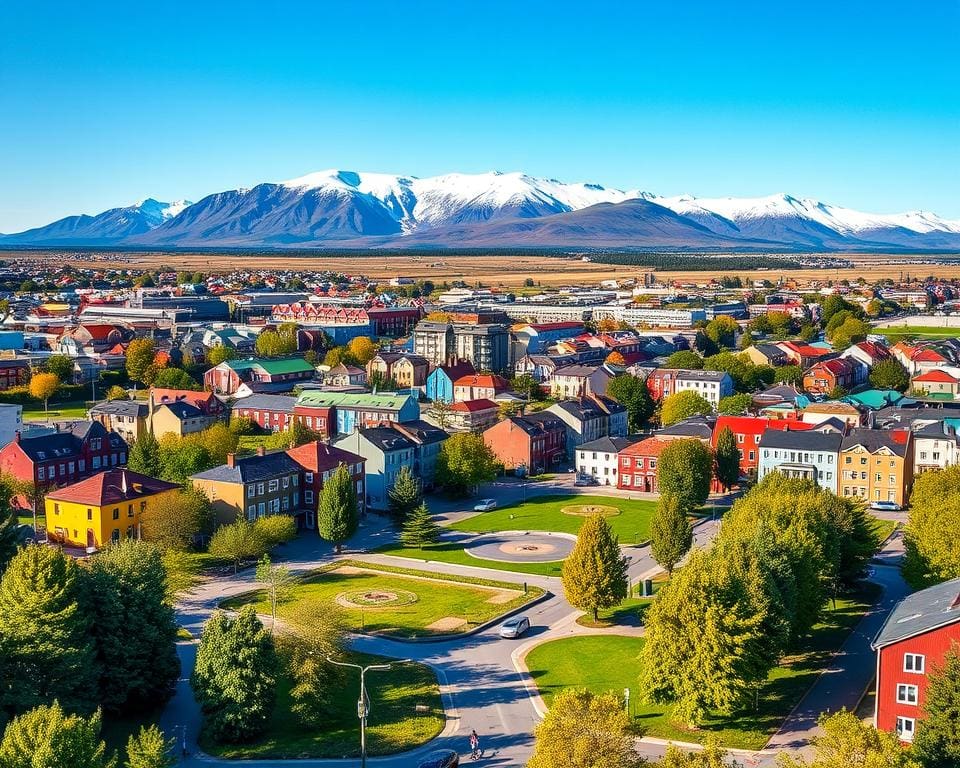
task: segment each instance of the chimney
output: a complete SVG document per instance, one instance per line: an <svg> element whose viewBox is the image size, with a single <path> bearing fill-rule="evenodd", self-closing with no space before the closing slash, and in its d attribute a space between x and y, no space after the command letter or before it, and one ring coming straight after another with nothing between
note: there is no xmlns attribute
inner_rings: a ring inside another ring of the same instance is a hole
<svg viewBox="0 0 960 768"><path fill-rule="evenodd" d="M233 468L235 467L236 454L232 452L226 454L226 463L228 467Z"/></svg>
<svg viewBox="0 0 960 768"><path fill-rule="evenodd" d="M21 433L18 429L15 433L15 441L18 445L21 441Z"/></svg>
<svg viewBox="0 0 960 768"><path fill-rule="evenodd" d="M256 455L260 457L266 456L265 455L265 451L266 453L265 447L261 445L257 447L256 451Z"/></svg>

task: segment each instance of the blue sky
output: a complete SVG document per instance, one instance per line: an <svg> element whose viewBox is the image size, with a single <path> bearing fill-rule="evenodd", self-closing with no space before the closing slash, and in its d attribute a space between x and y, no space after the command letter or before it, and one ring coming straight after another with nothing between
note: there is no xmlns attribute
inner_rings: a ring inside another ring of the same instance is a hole
<svg viewBox="0 0 960 768"><path fill-rule="evenodd" d="M870 211L885 212L922 208L960 219L960 3L956 2L648 2L291 2L91 3L8 0L0 5L0 232L16 231L76 212L93 213L145 197L196 199L211 192L289 178L328 167L425 175L454 171L522 170L531 174L674 194L747 196L784 191Z"/></svg>

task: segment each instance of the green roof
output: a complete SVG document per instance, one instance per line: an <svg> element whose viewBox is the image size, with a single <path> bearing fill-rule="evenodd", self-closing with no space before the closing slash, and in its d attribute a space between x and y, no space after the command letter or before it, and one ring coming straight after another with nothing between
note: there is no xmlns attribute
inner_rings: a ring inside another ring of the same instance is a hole
<svg viewBox="0 0 960 768"><path fill-rule="evenodd" d="M413 395L392 393L345 393L308 390L300 393L296 405L312 407L365 407L392 410L399 410L411 399Z"/></svg>
<svg viewBox="0 0 960 768"><path fill-rule="evenodd" d="M888 390L872 389L849 395L843 398L844 401L857 403L873 410L878 410L882 408L899 402L904 396L895 390Z"/></svg>
<svg viewBox="0 0 960 768"><path fill-rule="evenodd" d="M270 374L280 374L306 372L316 370L302 358L286 359L256 359L226 361L228 366L235 371L247 370L254 367L260 368Z"/></svg>

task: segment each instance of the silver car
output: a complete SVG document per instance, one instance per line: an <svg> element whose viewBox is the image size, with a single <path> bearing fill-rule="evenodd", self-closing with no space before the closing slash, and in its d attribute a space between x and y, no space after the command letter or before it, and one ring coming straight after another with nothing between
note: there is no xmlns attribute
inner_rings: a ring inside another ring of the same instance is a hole
<svg viewBox="0 0 960 768"><path fill-rule="evenodd" d="M509 618L502 624L499 630L500 638L515 639L520 637L531 628L529 619L525 616L520 615Z"/></svg>

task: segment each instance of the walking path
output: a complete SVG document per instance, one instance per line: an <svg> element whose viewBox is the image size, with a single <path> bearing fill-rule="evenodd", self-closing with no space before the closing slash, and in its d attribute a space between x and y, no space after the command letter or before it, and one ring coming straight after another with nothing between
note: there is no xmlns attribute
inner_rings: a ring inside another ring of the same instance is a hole
<svg viewBox="0 0 960 768"><path fill-rule="evenodd" d="M552 594L524 612L532 622L529 634L521 642L500 639L495 626L455 640L415 644L364 635L353 636L351 648L392 658L409 659L429 665L438 674L447 720L443 733L428 744L405 754L368 759L377 768L414 768L419 757L435 749L449 748L466 754L468 733L475 728L485 749L485 764L493 766L524 766L533 751L533 732L544 710L539 694L523 665L523 657L534 645L574 635L603 634L642 635L643 627L600 629L585 627L575 622L580 613L565 601L557 578L439 562L411 561L403 558L367 553L371 549L394 541L395 535L380 517L368 517L342 556L334 553L331 546L317 537L303 536L279 550L278 556L293 572L303 574L344 556L374 564L404 565L439 573L493 578L508 583L537 585ZM899 571L889 565L875 566L875 578L886 587L883 600L863 622L851 638L838 657L837 670L824 673L768 746L795 750L814 732L816 716L854 689L857 700L870 682L863 645L870 646L872 622L878 626L899 596ZM330 768L357 764L357 760L238 761L217 759L199 753L196 741L202 717L187 680L195 662L196 643L181 643L178 647L184 673L162 717L160 726L180 740L185 726L188 755L184 766L284 766L293 763L304 768ZM196 636L221 600L254 588L254 574L251 568L241 574L205 581L177 603L177 621ZM629 573L632 584L661 572L646 546L623 548L630 558ZM585 492L595 495L615 495L613 490L600 487L572 489L572 480L560 475L557 480L529 484L527 493ZM718 530L719 521L701 520L695 527L694 547L706 546ZM450 522L472 516L462 503L438 503L439 516ZM517 482L506 482L495 490L502 505L518 500L524 492ZM645 738L637 745L644 756L657 760L666 750L666 741ZM743 753L738 759L750 765L773 765L772 752Z"/></svg>

